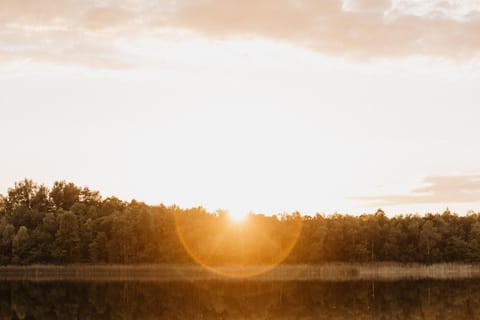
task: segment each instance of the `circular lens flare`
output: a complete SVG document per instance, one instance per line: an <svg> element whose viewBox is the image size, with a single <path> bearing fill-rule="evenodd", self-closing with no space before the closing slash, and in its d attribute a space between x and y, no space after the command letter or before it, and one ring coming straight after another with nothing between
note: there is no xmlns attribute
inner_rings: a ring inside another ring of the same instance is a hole
<svg viewBox="0 0 480 320"><path fill-rule="evenodd" d="M299 238L302 227L302 220L300 216L285 216L280 219L275 216L254 215L252 214L240 216L234 218L227 213L223 213L215 215L193 210L185 212L177 213L175 217L176 231L181 242L186 251L196 263L211 271L226 277L241 278L256 276L271 270L287 258ZM243 223L231 223L238 221L243 219Z"/></svg>

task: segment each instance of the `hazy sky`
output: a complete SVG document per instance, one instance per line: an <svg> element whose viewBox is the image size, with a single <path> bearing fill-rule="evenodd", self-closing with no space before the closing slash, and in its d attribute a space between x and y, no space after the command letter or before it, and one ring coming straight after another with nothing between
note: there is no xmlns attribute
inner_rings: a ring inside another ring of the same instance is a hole
<svg viewBox="0 0 480 320"><path fill-rule="evenodd" d="M222 208L237 212L251 211L269 213L298 210L305 213L372 212L381 207L388 213L443 211L447 206L456 211L480 210L480 1L461 0L344 0L200 0L182 1L0 0L0 193L4 193L15 181L27 177L47 184L63 179L100 190L105 196L114 195L127 200L134 198L153 204L176 204L185 207L202 205L211 210Z"/></svg>

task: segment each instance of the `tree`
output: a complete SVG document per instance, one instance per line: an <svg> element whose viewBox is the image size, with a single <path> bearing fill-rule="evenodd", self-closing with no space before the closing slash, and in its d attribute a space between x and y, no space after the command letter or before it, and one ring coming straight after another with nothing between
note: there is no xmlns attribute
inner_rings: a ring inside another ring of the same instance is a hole
<svg viewBox="0 0 480 320"><path fill-rule="evenodd" d="M0 217L5 215L5 206L6 198L2 195L0 193Z"/></svg>
<svg viewBox="0 0 480 320"><path fill-rule="evenodd" d="M107 247L108 238L104 232L98 232L94 240L89 244L89 257L90 261L95 262L105 262L108 256Z"/></svg>
<svg viewBox="0 0 480 320"><path fill-rule="evenodd" d="M56 182L51 190L28 179L15 183L14 187L9 189L6 196L0 195L0 263L63 263L86 262L148 263L155 262L180 263L192 262L192 252L196 252L211 263L268 263L278 256L276 252L289 253L284 262L289 263L317 263L327 261L344 261L355 262L378 261L419 262L461 262L480 261L480 215L476 213L460 216L448 210L441 214L386 216L382 210L360 216L337 214L330 216L303 216L298 213L269 216L251 213L248 220L249 227L244 228L231 223L226 213L220 211L212 213L202 208L183 209L177 206L150 206L136 201L126 202L114 197L102 199L100 194L64 181ZM190 251L185 250L188 242Z"/></svg>
<svg viewBox="0 0 480 320"><path fill-rule="evenodd" d="M40 186L30 180L25 179L25 180L15 183L15 187L8 189L7 197L3 197L3 211L8 219L15 227L17 230L22 225L33 230L40 222L44 215L50 208L51 204L48 198L48 190L45 186L41 185Z"/></svg>
<svg viewBox="0 0 480 320"><path fill-rule="evenodd" d="M1 238L0 249L0 263L3 264L7 264L11 262L12 254L12 243L15 236L15 229L13 225L11 224L6 224L5 222L1 224L3 224Z"/></svg>
<svg viewBox="0 0 480 320"><path fill-rule="evenodd" d="M21 226L13 239L12 244L12 264L26 264L30 262L29 259L30 239L29 235L28 230L25 226Z"/></svg>
<svg viewBox="0 0 480 320"><path fill-rule="evenodd" d="M71 263L77 261L79 257L80 244L79 231L77 219L75 215L71 211L67 211L59 214L60 220L58 231L56 232L54 249L53 256L56 257L59 261L64 262Z"/></svg>
<svg viewBox="0 0 480 320"><path fill-rule="evenodd" d="M40 211L47 211L51 205L48 194L48 188L43 185L38 185L31 180L25 179L15 183L14 188L9 188L6 197L1 196L4 209L7 214L13 214L14 210L19 207L24 207L30 209L37 209Z"/></svg>
<svg viewBox="0 0 480 320"><path fill-rule="evenodd" d="M14 188L9 188L7 192L7 197L4 198L5 211L7 215L13 215L15 210L20 207L24 207L29 209L32 208L32 201L36 193L37 193L38 187L32 180L25 179L25 180L19 182L15 182Z"/></svg>
<svg viewBox="0 0 480 320"><path fill-rule="evenodd" d="M43 219L42 224L44 228L44 230L51 234L54 237L58 229L58 221L55 213L51 212L47 212L49 213L46 213Z"/></svg>
<svg viewBox="0 0 480 320"><path fill-rule="evenodd" d="M480 260L480 221L476 220L478 221L473 222L472 226L471 227L469 240L468 244L469 248L469 259L476 262Z"/></svg>
<svg viewBox="0 0 480 320"><path fill-rule="evenodd" d="M419 237L419 243L420 247L424 249L426 253L426 261L431 263L431 257L432 247L433 249L441 238L441 236L431 220L427 220L422 226L421 231Z"/></svg>
<svg viewBox="0 0 480 320"><path fill-rule="evenodd" d="M382 233L382 229L387 219L383 210L379 209L374 215L369 215L363 216L364 223L365 227L365 234L367 237L369 245L370 256L370 260L373 261L379 260L377 256L380 248L382 246L381 239Z"/></svg>
<svg viewBox="0 0 480 320"><path fill-rule="evenodd" d="M55 205L56 209L70 210L70 209L75 203L80 201L80 196L83 191L72 183L68 183L64 181L56 181L53 186L52 190L50 192L50 197Z"/></svg>
<svg viewBox="0 0 480 320"><path fill-rule="evenodd" d="M50 233L46 231L44 226L40 225L31 232L30 231L31 246L29 252L29 260L36 263L48 263L51 259L51 248L53 240L54 239Z"/></svg>

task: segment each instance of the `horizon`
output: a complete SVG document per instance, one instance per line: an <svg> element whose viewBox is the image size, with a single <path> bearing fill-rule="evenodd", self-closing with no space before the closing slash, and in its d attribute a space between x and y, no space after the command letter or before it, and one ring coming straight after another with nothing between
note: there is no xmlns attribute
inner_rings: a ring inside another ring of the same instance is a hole
<svg viewBox="0 0 480 320"><path fill-rule="evenodd" d="M143 204L153 208L165 207L166 208L179 208L183 210L189 210L202 209L208 214L216 215L225 214L235 223L243 223L249 215L275 216L280 217L284 215L290 216L297 214L304 217L314 217L319 215L326 218L330 218L338 215L356 217L366 215L375 215L381 211L386 217L391 218L406 216L411 216L426 217L429 215L441 215L447 213L459 216L468 216L472 214L480 215L480 211L470 210L466 212L457 212L447 207L440 211L418 212L389 212L380 207L371 212L354 213L344 212L336 212L328 213L319 211L312 213L304 213L298 210L266 213L253 211L245 212L237 212L231 211L226 208L218 208L211 210L202 206L184 207L174 203L163 203L165 202L149 203L136 198L128 199L123 199L113 195L104 195L101 190L92 189L86 185L81 186L72 181L56 180L55 182L62 182L68 184L72 184L76 187L82 189L87 189L91 192L97 192L102 202L103 201L114 198L126 203L131 203L135 202ZM5 193L0 192L0 199L8 199L8 190L14 190L17 184L21 184L28 180L38 187L44 186L48 191L52 191L52 186L41 183L26 178L15 182Z"/></svg>

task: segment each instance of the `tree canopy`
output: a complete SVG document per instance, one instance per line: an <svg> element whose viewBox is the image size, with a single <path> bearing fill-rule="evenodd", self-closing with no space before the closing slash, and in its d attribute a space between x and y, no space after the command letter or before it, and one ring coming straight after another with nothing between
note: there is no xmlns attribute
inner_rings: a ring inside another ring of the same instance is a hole
<svg viewBox="0 0 480 320"><path fill-rule="evenodd" d="M388 217L381 209L374 213L357 216L337 214L329 216L322 215L306 216L299 213L273 215L251 214L246 225L232 225L224 211L210 212L201 207L186 209L166 205L151 206L135 201L126 202L114 197L102 198L98 192L63 181L55 182L52 189L29 180L24 180L16 183L4 196L0 196L0 264L22 264L45 263L57 264L80 263L180 263L203 262L207 259L210 264L230 264L276 263L282 261L286 263L357 262L386 261L431 263L438 262L480 262L480 216L477 212L461 216L447 210L443 213L419 215L410 214Z"/></svg>

